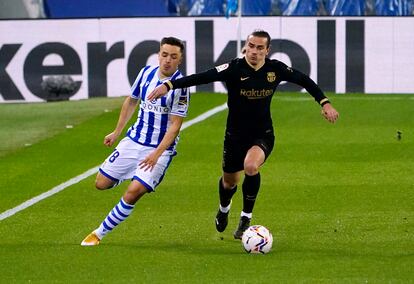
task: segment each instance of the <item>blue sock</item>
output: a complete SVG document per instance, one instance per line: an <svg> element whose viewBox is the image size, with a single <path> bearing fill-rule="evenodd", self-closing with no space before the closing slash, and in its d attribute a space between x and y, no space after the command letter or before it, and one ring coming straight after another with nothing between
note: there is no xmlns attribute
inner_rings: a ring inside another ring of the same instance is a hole
<svg viewBox="0 0 414 284"><path fill-rule="evenodd" d="M134 208L134 205L131 205L127 203L121 197L121 199L117 205L112 209L104 220L99 227L95 231L96 235L101 239L108 233L111 231L131 214Z"/></svg>

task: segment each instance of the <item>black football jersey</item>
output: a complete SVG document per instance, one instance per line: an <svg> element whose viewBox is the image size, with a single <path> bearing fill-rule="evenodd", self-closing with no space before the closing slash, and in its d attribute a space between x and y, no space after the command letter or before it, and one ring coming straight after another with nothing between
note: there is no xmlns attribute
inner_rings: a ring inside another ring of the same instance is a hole
<svg viewBox="0 0 414 284"><path fill-rule="evenodd" d="M225 83L228 93L228 108L227 127L226 131L231 134L240 135L255 136L273 132L273 126L271 116L270 107L273 95L278 85L283 81L294 83L299 85L306 89L315 99L319 104L325 97L323 93L317 85L306 75L296 70L289 67L278 60L266 58L265 63L260 69L256 70L249 65L244 58L236 58L230 62L216 67L200 73L188 76L172 81L173 87L175 89L210 83L216 81L221 81Z"/></svg>

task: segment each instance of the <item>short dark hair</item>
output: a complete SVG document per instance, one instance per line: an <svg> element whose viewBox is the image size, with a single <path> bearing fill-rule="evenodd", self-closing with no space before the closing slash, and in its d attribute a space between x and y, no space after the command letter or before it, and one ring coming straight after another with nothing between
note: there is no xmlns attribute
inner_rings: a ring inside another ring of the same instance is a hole
<svg viewBox="0 0 414 284"><path fill-rule="evenodd" d="M265 38L267 39L267 48L269 48L271 40L269 33L263 30L257 29L258 30L254 30L249 36L251 36Z"/></svg>
<svg viewBox="0 0 414 284"><path fill-rule="evenodd" d="M165 44L167 44L179 47L182 54L184 51L184 44L180 39L173 37L165 37L163 38L162 39L160 45L161 46Z"/></svg>

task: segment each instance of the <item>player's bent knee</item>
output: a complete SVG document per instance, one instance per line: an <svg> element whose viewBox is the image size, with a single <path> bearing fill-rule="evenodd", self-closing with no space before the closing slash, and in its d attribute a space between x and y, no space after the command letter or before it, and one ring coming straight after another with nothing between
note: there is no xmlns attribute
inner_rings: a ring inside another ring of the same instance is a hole
<svg viewBox="0 0 414 284"><path fill-rule="evenodd" d="M244 170L245 174L251 176L255 175L259 172L259 168L256 164L252 163L245 163L244 166Z"/></svg>
<svg viewBox="0 0 414 284"><path fill-rule="evenodd" d="M105 190L111 188L113 186L114 182L110 182L103 180L98 179L95 181L95 185L96 189L101 190Z"/></svg>
<svg viewBox="0 0 414 284"><path fill-rule="evenodd" d="M97 181L96 183L95 181L95 188L99 190L103 190L107 189L107 187L101 183Z"/></svg>
<svg viewBox="0 0 414 284"><path fill-rule="evenodd" d="M116 184L116 181L114 181L101 174L99 171L98 173L95 180L95 185L96 189L100 190L104 190L108 189L112 187Z"/></svg>
<svg viewBox="0 0 414 284"><path fill-rule="evenodd" d="M238 184L235 182L229 182L223 181L223 185L224 189L232 189Z"/></svg>
<svg viewBox="0 0 414 284"><path fill-rule="evenodd" d="M224 189L232 189L236 187L240 180L240 172L235 172L237 173L223 173L222 180L222 182Z"/></svg>
<svg viewBox="0 0 414 284"><path fill-rule="evenodd" d="M149 192L149 190L142 186L136 187L132 187L130 186L125 193L123 197L124 197L124 199L127 203L132 205L136 203L143 195Z"/></svg>

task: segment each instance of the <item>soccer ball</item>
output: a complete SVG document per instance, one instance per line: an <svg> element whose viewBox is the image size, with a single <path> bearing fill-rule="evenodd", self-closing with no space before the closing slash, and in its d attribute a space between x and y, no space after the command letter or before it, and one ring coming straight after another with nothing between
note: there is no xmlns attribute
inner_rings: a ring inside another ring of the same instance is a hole
<svg viewBox="0 0 414 284"><path fill-rule="evenodd" d="M244 248L247 253L258 254L260 253L263 254L267 253L272 249L273 239L271 232L265 227L260 225L253 225L248 228L243 234L242 239L242 244Z"/></svg>

